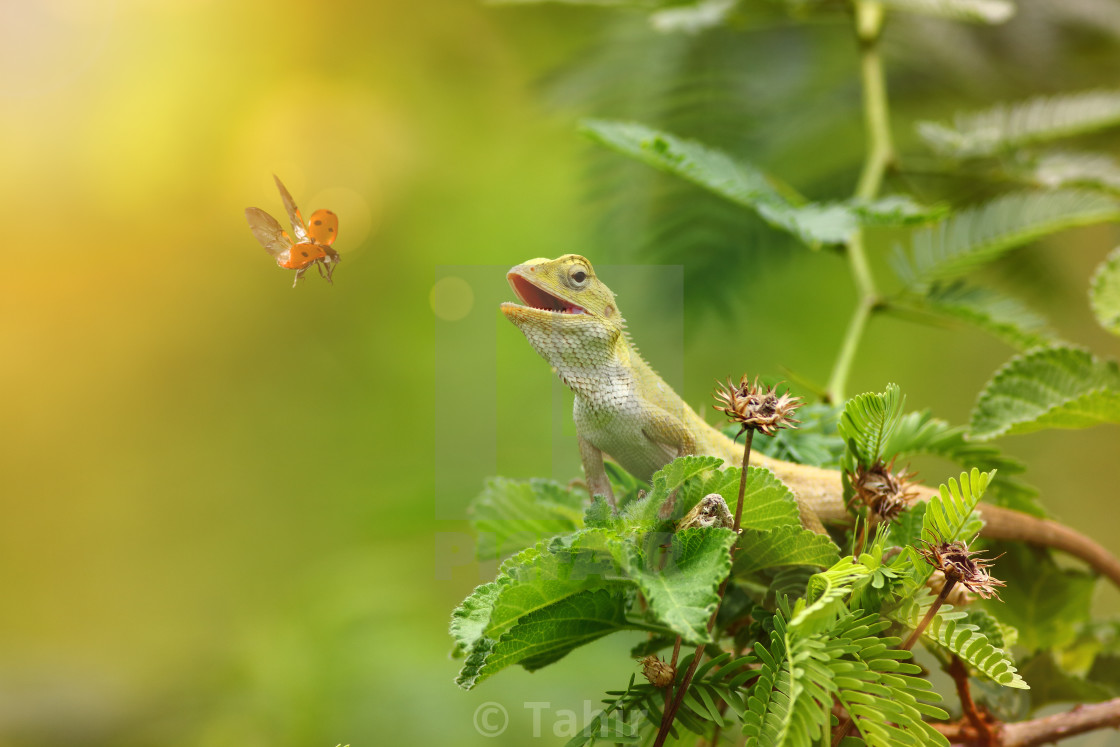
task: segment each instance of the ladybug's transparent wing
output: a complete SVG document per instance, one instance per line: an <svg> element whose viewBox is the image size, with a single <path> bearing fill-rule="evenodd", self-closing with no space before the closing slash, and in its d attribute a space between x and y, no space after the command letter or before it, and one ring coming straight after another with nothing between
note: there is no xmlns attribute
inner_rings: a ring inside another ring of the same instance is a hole
<svg viewBox="0 0 1120 747"><path fill-rule="evenodd" d="M289 217L296 239L297 243L310 241L306 224L303 220L299 210L294 201L291 195L278 177L274 173L274 179L281 196L286 211Z"/></svg>
<svg viewBox="0 0 1120 747"><path fill-rule="evenodd" d="M260 208L250 207L245 210L245 214L251 229L258 242L275 258L290 248L293 243L277 220Z"/></svg>

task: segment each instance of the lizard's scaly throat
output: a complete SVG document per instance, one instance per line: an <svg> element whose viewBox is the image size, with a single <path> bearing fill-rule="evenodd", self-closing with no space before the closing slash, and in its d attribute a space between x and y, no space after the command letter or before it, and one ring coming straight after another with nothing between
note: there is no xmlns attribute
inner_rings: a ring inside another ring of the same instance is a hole
<svg viewBox="0 0 1120 747"><path fill-rule="evenodd" d="M508 280L515 293L526 306L542 311L563 314L586 314L587 312L581 307L551 294L535 285L519 274L511 272L506 275Z"/></svg>

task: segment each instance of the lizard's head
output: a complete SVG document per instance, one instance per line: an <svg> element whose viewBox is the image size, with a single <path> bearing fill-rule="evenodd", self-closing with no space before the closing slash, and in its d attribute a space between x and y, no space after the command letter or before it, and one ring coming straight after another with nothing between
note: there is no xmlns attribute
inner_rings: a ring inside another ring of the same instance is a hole
<svg viewBox="0 0 1120 747"><path fill-rule="evenodd" d="M502 313L523 332L537 351L563 374L564 369L576 363L575 357L581 353L586 356L597 350L612 355L622 338L624 322L617 308L613 292L597 278L589 261L580 255L570 254L554 259L536 258L513 267L506 275L510 285L522 303L502 303Z"/></svg>

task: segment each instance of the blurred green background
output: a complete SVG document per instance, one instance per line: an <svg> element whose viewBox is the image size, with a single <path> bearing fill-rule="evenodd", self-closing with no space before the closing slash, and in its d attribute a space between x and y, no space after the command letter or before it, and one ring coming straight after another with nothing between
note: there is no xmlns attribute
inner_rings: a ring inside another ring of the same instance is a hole
<svg viewBox="0 0 1120 747"><path fill-rule="evenodd" d="M0 5L0 205L10 221L0 274L0 506L0 580L0 745L150 745L523 744L538 725L542 744L562 744L567 715L625 682L630 638L607 639L536 675L512 670L466 694L456 688L446 629L450 609L495 569L471 563L464 507L488 473L575 478L579 468L563 393L514 328L500 318L505 268L531 257L583 252L616 290L642 351L700 406L712 379L744 371L825 379L854 297L839 258L806 253L749 219L582 142L574 128L581 115L631 116L675 124L677 131L730 145L819 198L850 191L862 153L854 47L842 21L796 28L763 3L758 28L696 36L658 34L642 15L557 7L489 7L467 0L297 3L202 0L37 0ZM903 144L914 118L1043 90L1079 89L1117 80L1117 15L1053 19L1037 2L1004 29L959 32L948 24L891 27L888 58ZM1012 352L977 334L884 321L872 327L851 384L857 392L898 381L914 407L963 423L978 389ZM1115 517L1117 429L1013 438L1049 508L1111 547L1120 547ZM1112 226L1068 233L996 269L1052 315L1065 337L1115 356L1120 346L1095 328L1084 300L1088 274L1118 237ZM341 217L334 288L310 274L297 290L251 237L242 212L249 204L282 215L271 173L279 174L306 213L327 206ZM480 734L473 717L487 700L506 706L512 722L500 739ZM1120 610L1115 593L1102 591L1098 608Z"/></svg>

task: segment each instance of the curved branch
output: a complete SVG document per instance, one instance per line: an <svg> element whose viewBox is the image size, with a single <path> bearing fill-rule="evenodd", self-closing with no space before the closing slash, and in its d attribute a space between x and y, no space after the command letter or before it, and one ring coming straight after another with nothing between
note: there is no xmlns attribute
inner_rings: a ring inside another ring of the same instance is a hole
<svg viewBox="0 0 1120 747"><path fill-rule="evenodd" d="M1050 743L1090 731L1107 727L1120 728L1120 697L1104 702L1078 706L1067 712L1033 720L1003 725L999 732L999 746L1004 747L1031 747Z"/></svg>

